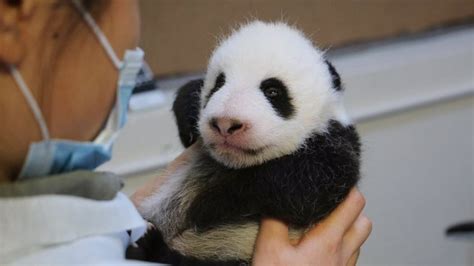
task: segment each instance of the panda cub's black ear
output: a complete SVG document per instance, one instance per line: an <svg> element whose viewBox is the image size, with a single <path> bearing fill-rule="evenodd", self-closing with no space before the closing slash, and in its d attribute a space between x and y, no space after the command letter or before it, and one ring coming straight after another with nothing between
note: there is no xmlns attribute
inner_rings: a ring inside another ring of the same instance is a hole
<svg viewBox="0 0 474 266"><path fill-rule="evenodd" d="M172 108L176 119L180 139L184 147L189 147L195 142L200 135L198 129L198 123L200 111L200 94L204 83L203 79L199 79L190 81L178 89L174 103Z"/></svg>
<svg viewBox="0 0 474 266"><path fill-rule="evenodd" d="M326 65L327 64L329 72L331 75L333 87L336 91L341 91L343 90L342 83L340 76L333 65L332 64L332 63L327 60L325 60Z"/></svg>

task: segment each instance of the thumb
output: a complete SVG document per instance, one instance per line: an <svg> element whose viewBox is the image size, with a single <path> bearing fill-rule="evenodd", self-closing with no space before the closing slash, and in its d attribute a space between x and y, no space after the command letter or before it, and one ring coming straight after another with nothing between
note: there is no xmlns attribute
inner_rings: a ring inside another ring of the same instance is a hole
<svg viewBox="0 0 474 266"><path fill-rule="evenodd" d="M261 222L258 236L257 237L257 247L260 245L279 245L284 244L282 245L290 244L289 240L288 231L288 226L284 223L278 220L270 218L264 218Z"/></svg>

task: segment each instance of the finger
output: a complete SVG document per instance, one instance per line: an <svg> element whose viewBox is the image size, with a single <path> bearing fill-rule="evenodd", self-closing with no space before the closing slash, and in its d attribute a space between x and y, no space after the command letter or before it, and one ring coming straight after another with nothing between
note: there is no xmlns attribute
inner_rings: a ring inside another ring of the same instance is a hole
<svg viewBox="0 0 474 266"><path fill-rule="evenodd" d="M347 266L356 266L357 261L360 253L360 250L358 250L354 253L353 253L349 260L347 264Z"/></svg>
<svg viewBox="0 0 474 266"><path fill-rule="evenodd" d="M336 228L344 232L348 230L359 216L365 206L365 199L362 194L357 188L353 188L346 198L322 223L323 224L327 223L331 225L331 227Z"/></svg>
<svg viewBox="0 0 474 266"><path fill-rule="evenodd" d="M162 173L155 177L154 177L136 190L130 197L131 200L136 207L139 207L142 202L147 198L154 194L165 181L168 177L169 175L167 171L163 171Z"/></svg>
<svg viewBox="0 0 474 266"><path fill-rule="evenodd" d="M330 227L338 233L343 235L353 224L359 216L365 206L365 199L359 190L355 188L353 188L344 201L324 220L319 224Z"/></svg>
<svg viewBox="0 0 474 266"><path fill-rule="evenodd" d="M355 188L353 188L344 201L325 219L320 223L306 233L301 243L307 242L313 242L317 240L322 234L326 234L329 237L334 238L338 238L342 239L346 231L350 228L362 211L365 205L365 200L362 194Z"/></svg>
<svg viewBox="0 0 474 266"><path fill-rule="evenodd" d="M163 183L168 179L168 177L174 173L188 162L192 159L190 158L195 154L197 147L196 143L191 146L185 150L167 166L165 170L158 175L147 182L136 190L130 198L136 207L140 206L141 202L145 199L155 194Z"/></svg>
<svg viewBox="0 0 474 266"><path fill-rule="evenodd" d="M342 246L343 252L348 255L350 255L359 250L362 245L368 238L372 230L372 223L365 215L361 214L344 236Z"/></svg>
<svg viewBox="0 0 474 266"><path fill-rule="evenodd" d="M195 143L185 150L168 165L166 169L167 172L171 173L177 170L178 168L187 163L191 160L191 157L195 154L197 147L196 143Z"/></svg>
<svg viewBox="0 0 474 266"><path fill-rule="evenodd" d="M284 223L278 220L269 218L264 218L260 225L259 233L257 238L257 242L264 242L265 245L272 244L278 244L289 245L288 226Z"/></svg>

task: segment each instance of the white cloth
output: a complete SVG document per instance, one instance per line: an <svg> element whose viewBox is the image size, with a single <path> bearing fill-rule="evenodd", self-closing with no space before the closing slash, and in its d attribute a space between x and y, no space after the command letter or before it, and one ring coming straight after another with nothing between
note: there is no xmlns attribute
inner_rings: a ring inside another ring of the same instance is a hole
<svg viewBox="0 0 474 266"><path fill-rule="evenodd" d="M93 265L132 265L145 264L142 262L125 260L125 251L127 246L143 235L146 229L146 223L140 216L131 202L124 194L119 192L113 200L101 201L72 196L60 195L46 195L26 197L0 198L0 265L68 265L72 264ZM126 231L131 229L131 237Z"/></svg>

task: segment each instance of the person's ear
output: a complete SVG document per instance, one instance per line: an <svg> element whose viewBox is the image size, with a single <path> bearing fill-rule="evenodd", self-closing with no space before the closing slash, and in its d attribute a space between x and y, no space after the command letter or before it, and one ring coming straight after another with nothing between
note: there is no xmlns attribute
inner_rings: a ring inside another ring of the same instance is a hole
<svg viewBox="0 0 474 266"><path fill-rule="evenodd" d="M27 28L25 26L32 16L34 12L37 1L35 0L0 0L0 63L5 64L18 64L25 53L25 44L24 42Z"/></svg>

